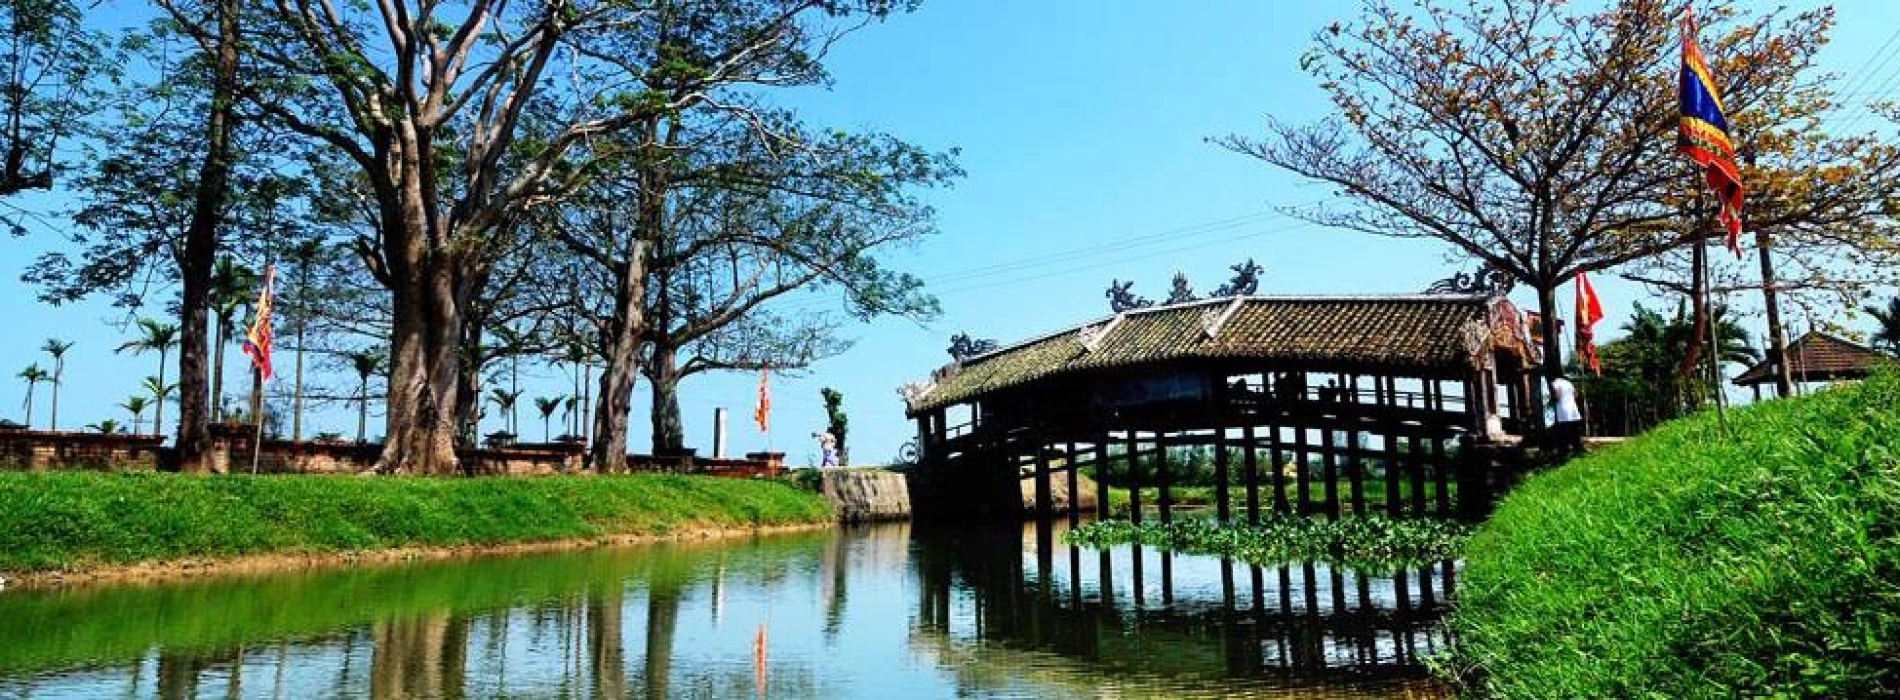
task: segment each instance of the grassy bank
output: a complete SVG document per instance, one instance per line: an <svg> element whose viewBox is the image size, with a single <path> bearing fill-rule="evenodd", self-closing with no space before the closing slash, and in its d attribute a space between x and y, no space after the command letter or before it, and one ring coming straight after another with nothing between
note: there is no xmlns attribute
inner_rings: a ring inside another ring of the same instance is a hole
<svg viewBox="0 0 1900 700"><path fill-rule="evenodd" d="M1890 696L1900 693L1900 432L1900 379L1889 374L1856 386L1730 412L1731 433L1724 433L1713 414L1699 414L1533 479L1513 493L1469 544L1457 612L1450 621L1459 641L1456 653L1443 665L1478 695L1501 697L1593 697Z"/></svg>
<svg viewBox="0 0 1900 700"><path fill-rule="evenodd" d="M684 528L736 528L826 521L831 514L820 496L775 482L660 475L515 479L455 479L197 475L76 473L0 473L0 572L37 572L96 568L145 562L271 554L320 554L408 547L438 547L581 539L613 535L665 534Z"/></svg>

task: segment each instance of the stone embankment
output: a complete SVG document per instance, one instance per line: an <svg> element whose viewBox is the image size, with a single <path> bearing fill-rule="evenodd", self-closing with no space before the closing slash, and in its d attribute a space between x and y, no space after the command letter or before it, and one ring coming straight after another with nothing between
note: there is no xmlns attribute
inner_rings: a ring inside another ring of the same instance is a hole
<svg viewBox="0 0 1900 700"><path fill-rule="evenodd" d="M905 475L895 472L875 469L831 469L820 472L820 490L831 504L839 522L854 523L910 519L912 513L911 502Z"/></svg>

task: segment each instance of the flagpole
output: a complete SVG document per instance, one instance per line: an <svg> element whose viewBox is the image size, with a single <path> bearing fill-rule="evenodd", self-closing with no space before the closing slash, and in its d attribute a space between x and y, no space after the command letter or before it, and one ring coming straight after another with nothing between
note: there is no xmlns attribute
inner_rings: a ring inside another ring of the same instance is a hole
<svg viewBox="0 0 1900 700"><path fill-rule="evenodd" d="M1702 204L1702 198L1698 193L1693 224L1698 234L1695 253L1697 284L1707 330L1706 349L1711 386L1719 425L1725 435L1731 435L1726 415L1721 382L1719 337L1713 302L1714 286L1711 282L1708 249L1707 220Z"/></svg>
<svg viewBox="0 0 1900 700"><path fill-rule="evenodd" d="M254 383L253 398L255 431L253 445L253 456L251 471L253 475L257 474L260 460L263 423L262 380L261 369L253 364L252 371Z"/></svg>

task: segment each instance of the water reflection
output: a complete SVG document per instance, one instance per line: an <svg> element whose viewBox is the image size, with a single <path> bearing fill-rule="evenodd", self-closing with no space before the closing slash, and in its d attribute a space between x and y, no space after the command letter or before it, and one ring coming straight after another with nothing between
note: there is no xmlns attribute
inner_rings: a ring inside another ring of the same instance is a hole
<svg viewBox="0 0 1900 700"><path fill-rule="evenodd" d="M0 592L0 698L121 697L780 697L1223 696L1321 693L1337 697L1430 695L1417 660L1445 642L1433 623L1457 573L1449 564L1392 577L1363 577L1309 565L1262 569L1214 559L1123 547L1103 552L1060 546L1055 532L1031 528L918 530L899 525L707 543L684 543L122 587Z"/></svg>

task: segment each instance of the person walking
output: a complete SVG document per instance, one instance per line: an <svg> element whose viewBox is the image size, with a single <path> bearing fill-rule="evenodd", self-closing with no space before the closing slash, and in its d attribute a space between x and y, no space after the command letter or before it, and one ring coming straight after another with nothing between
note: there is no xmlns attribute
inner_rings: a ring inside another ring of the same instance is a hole
<svg viewBox="0 0 1900 700"><path fill-rule="evenodd" d="M839 466L836 438L830 431L816 434L821 450L821 468L831 468Z"/></svg>

